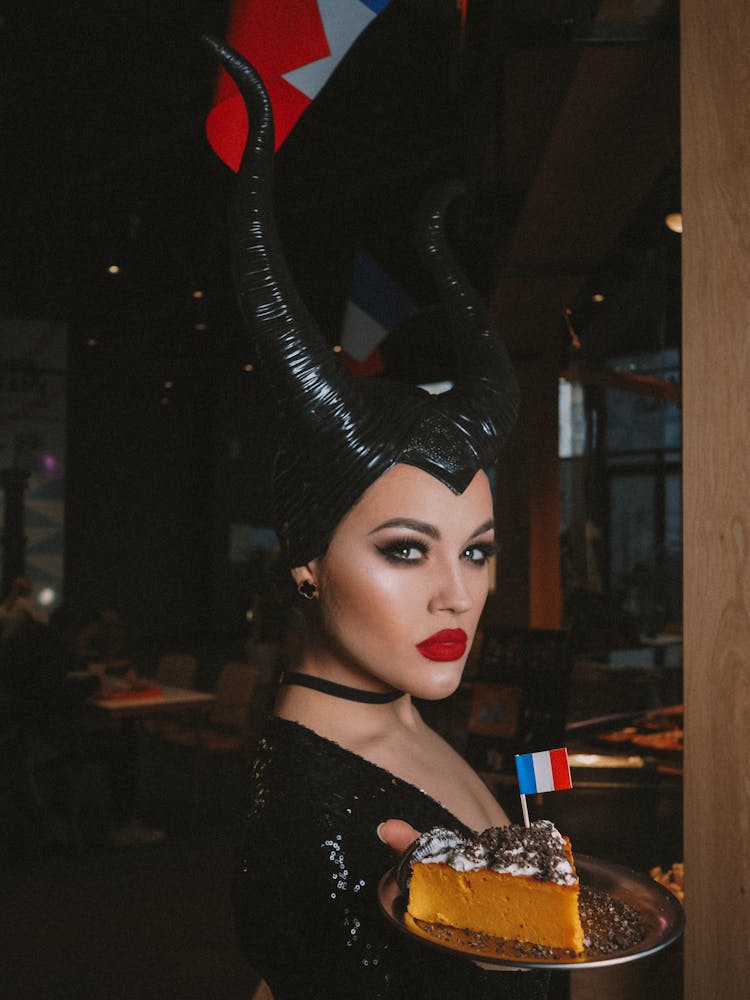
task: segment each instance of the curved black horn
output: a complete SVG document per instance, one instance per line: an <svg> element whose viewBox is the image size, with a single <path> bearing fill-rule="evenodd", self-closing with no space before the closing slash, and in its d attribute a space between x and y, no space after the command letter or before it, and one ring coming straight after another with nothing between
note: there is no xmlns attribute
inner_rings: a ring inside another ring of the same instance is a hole
<svg viewBox="0 0 750 1000"><path fill-rule="evenodd" d="M435 281L442 300L447 309L455 350L458 376L453 389L439 397L440 408L474 440L478 452L496 451L508 436L517 416L519 405L519 389L507 349L492 322L487 306L467 278L449 246L445 231L445 216L450 204L466 193L459 181L451 181L434 188L425 199L422 209L420 253Z"/></svg>
<svg viewBox="0 0 750 1000"><path fill-rule="evenodd" d="M214 39L205 39L239 88L247 109L249 128L230 218L234 274L242 314L252 336L264 372L277 398L285 431L274 469L274 491L277 526L290 566L299 566L323 554L338 523L372 484L393 465L402 462L420 468L460 494L479 469L492 465L499 445L507 437L517 409L518 391L507 352L493 327L483 302L464 276L448 246L444 230L446 208L458 192L448 187L426 207L423 255L448 311L460 369L455 389L437 398L418 388L382 379L350 382L297 292L285 260L273 212L274 133L270 101L258 73L241 55Z"/></svg>
<svg viewBox="0 0 750 1000"><path fill-rule="evenodd" d="M299 431L320 434L342 423L342 418L362 408L333 353L296 289L285 259L273 212L274 129L270 99L256 69L236 51L208 35L204 40L238 86L248 113L248 136L238 174L237 186L230 216L234 277L242 315L252 334L264 374L273 388L284 417L293 421Z"/></svg>

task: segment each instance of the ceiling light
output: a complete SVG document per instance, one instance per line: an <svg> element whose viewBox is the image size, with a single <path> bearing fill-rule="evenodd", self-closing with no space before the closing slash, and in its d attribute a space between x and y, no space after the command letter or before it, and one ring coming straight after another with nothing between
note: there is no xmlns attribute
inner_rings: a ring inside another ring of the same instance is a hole
<svg viewBox="0 0 750 1000"><path fill-rule="evenodd" d="M53 604L57 596L57 595L54 589L50 587L44 587L39 592L37 596L38 602L44 607L48 607Z"/></svg>
<svg viewBox="0 0 750 1000"><path fill-rule="evenodd" d="M682 214L678 212L668 214L665 218L665 225L673 232L681 234L683 231L683 225Z"/></svg>
<svg viewBox="0 0 750 1000"><path fill-rule="evenodd" d="M192 295L193 299L202 299L204 294L202 290L197 290L192 291Z"/></svg>
<svg viewBox="0 0 750 1000"><path fill-rule="evenodd" d="M600 303L604 301L605 297L602 293L597 293L592 294L592 301L596 303Z"/></svg>
<svg viewBox="0 0 750 1000"><path fill-rule="evenodd" d="M333 352L335 353L339 353L343 350L341 345L335 345L333 348Z"/></svg>
<svg viewBox="0 0 750 1000"><path fill-rule="evenodd" d="M115 264L111 264L107 269L109 273L114 275L120 273L120 267Z"/></svg>
<svg viewBox="0 0 750 1000"><path fill-rule="evenodd" d="M243 371L247 373L254 371L254 367L253 365L248 363L243 366Z"/></svg>

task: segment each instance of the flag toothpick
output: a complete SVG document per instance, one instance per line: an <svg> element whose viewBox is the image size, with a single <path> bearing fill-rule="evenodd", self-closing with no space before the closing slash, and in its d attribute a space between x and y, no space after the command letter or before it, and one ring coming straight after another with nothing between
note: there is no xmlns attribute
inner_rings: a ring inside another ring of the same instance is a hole
<svg viewBox="0 0 750 1000"><path fill-rule="evenodd" d="M526 799L526 795L573 788L566 747L556 749L515 756L522 810L525 826L530 826Z"/></svg>

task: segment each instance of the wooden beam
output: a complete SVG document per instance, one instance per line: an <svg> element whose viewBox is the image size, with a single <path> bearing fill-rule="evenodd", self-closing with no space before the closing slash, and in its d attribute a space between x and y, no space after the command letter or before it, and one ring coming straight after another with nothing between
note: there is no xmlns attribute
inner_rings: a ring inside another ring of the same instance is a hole
<svg viewBox="0 0 750 1000"><path fill-rule="evenodd" d="M750 104L750 6L746 0L683 0L681 15L682 60L683 270L684 501L685 814L686 907L685 1000L745 1000L750 984L750 617L750 408L746 399L750 382L750 250L750 132L747 121Z"/></svg>

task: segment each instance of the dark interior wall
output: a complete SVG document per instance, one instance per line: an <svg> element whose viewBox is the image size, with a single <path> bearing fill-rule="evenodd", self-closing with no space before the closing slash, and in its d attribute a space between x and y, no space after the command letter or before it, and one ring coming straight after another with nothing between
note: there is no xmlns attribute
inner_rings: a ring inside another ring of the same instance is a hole
<svg viewBox="0 0 750 1000"><path fill-rule="evenodd" d="M30 0L4 6L1 44L9 85L0 99L4 136L2 226L8 253L0 269L0 314L65 321L69 333L64 601L117 609L126 617L136 637L168 638L203 631L210 622L213 481L212 428L227 352L215 303L222 298L227 256L218 248L225 216L221 174L203 135L203 118L209 105L216 69L199 41L203 32L223 33L229 4L185 0L123 6L107 0L83 0L72 8ZM204 288L207 297L199 306L190 297L193 289ZM105 270L115 262L122 270L116 277ZM197 320L207 321L207 331L195 331Z"/></svg>
<svg viewBox="0 0 750 1000"><path fill-rule="evenodd" d="M118 369L121 364L121 352L108 353L106 330L95 347L86 347L86 338L74 337L69 370L69 422L66 509L65 601L118 609L139 636L166 636L200 631L208 625L210 606L210 514L213 491L212 417L210 400L199 376L175 378L175 389L161 392L159 365L155 365L144 336L131 336L127 379Z"/></svg>

